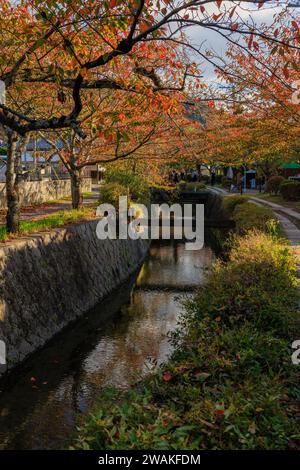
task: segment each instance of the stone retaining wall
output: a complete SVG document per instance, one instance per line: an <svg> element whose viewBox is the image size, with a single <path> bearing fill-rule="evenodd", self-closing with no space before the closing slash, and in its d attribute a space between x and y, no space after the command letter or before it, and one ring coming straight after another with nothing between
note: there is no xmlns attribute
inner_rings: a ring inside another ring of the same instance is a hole
<svg viewBox="0 0 300 470"><path fill-rule="evenodd" d="M94 221L38 234L0 245L0 340L5 342L7 350L7 364L9 369L19 363L27 356L41 346L70 322L94 306L133 273L146 255L149 242L141 240L98 240L96 236L96 221Z"/></svg>

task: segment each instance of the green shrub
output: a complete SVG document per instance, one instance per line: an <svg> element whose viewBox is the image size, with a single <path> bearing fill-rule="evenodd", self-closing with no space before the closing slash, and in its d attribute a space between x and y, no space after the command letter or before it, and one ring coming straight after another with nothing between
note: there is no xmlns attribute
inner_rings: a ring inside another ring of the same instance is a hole
<svg viewBox="0 0 300 470"><path fill-rule="evenodd" d="M206 187L206 185L202 182L180 182L179 184L179 188L182 189L189 191L196 191L207 188Z"/></svg>
<svg viewBox="0 0 300 470"><path fill-rule="evenodd" d="M207 188L204 182L192 182L180 181L177 186L177 187L179 190L180 191L186 190L187 191L196 191Z"/></svg>
<svg viewBox="0 0 300 470"><path fill-rule="evenodd" d="M236 206L242 204L246 203L248 201L248 197L240 195L236 195L232 196L227 196L223 198L223 205L228 215L232 215Z"/></svg>
<svg viewBox="0 0 300 470"><path fill-rule="evenodd" d="M280 188L280 192L284 200L293 201L300 200L300 182L290 181L285 181L281 183Z"/></svg>
<svg viewBox="0 0 300 470"><path fill-rule="evenodd" d="M118 208L119 204L119 197L124 196L129 196L128 188L125 186L121 184L113 182L109 183L107 183L102 185L100 189L100 203L107 203L111 204L116 208Z"/></svg>
<svg viewBox="0 0 300 470"><path fill-rule="evenodd" d="M275 193L273 194L277 195L280 189L280 186L283 181L285 181L285 178L281 176L277 175L271 177L267 180L266 187L266 192L271 193Z"/></svg>
<svg viewBox="0 0 300 470"><path fill-rule="evenodd" d="M182 181L179 182L178 185L177 184L179 190L182 190L186 188L187 182L182 180Z"/></svg>
<svg viewBox="0 0 300 470"><path fill-rule="evenodd" d="M216 262L213 272L208 285L204 287L205 293L201 290L196 302L200 312L205 312L213 317L221 315L223 321L229 324L251 318L260 328L269 329L276 328L276 333L279 337L286 330L289 313L295 308L297 279L295 261L290 251L289 245L266 234L259 232L250 232L247 236L235 238L230 251L228 262Z"/></svg>
<svg viewBox="0 0 300 470"><path fill-rule="evenodd" d="M236 205L232 217L236 224L236 229L237 233L242 234L246 233L251 230L256 229L269 234L270 230L274 231L274 227L277 227L277 233L280 234L280 230L279 225L277 221L271 208L263 206L259 206L255 204L250 202L245 203Z"/></svg>
<svg viewBox="0 0 300 470"><path fill-rule="evenodd" d="M211 177L208 175L202 175L200 176L201 182L203 182L205 184L210 184L211 180Z"/></svg>
<svg viewBox="0 0 300 470"><path fill-rule="evenodd" d="M229 189L232 183L232 180L227 178L228 177L224 176L221 179L221 183L222 187L227 188L225 189Z"/></svg>

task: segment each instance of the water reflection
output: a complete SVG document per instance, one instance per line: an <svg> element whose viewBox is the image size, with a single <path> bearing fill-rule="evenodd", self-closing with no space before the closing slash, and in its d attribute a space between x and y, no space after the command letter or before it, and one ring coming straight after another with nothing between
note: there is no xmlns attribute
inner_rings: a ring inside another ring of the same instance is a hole
<svg viewBox="0 0 300 470"><path fill-rule="evenodd" d="M178 296L203 282L205 270L211 265L213 255L209 247L196 252L186 251L183 244L158 244L151 247L150 253L137 278L134 277L109 298L99 304L95 309L59 335L0 384L0 449L53 449L62 447L67 438L74 430L77 413L87 413L104 386L113 385L123 388L136 380L137 375L147 372L147 365L154 360L160 362L165 361L170 351L167 333L174 329L181 309ZM137 286L131 291L135 280Z"/></svg>

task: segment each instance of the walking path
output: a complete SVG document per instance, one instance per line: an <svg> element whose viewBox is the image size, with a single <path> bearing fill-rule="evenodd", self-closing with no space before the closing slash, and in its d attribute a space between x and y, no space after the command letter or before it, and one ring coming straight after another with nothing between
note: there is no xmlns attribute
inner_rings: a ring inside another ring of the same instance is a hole
<svg viewBox="0 0 300 470"><path fill-rule="evenodd" d="M268 201L258 198L251 196L250 196L252 200L266 205L270 207L275 211L279 211L282 212L288 216L300 221L300 213L290 208L283 206L279 204Z"/></svg>

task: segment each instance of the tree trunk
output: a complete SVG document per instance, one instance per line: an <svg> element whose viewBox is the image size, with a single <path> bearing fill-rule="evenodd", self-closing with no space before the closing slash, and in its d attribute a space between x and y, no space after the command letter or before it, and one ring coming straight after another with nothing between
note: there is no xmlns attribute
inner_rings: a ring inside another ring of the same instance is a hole
<svg viewBox="0 0 300 470"><path fill-rule="evenodd" d="M6 181L6 192L7 206L6 227L8 233L14 233L18 232L19 228L20 209L19 198L18 171L19 158L17 154L17 147L18 137L16 133L8 130L8 147L7 158Z"/></svg>
<svg viewBox="0 0 300 470"><path fill-rule="evenodd" d="M81 170L73 170L71 174L71 187L72 201L72 205L73 209L77 209L83 206L82 185L82 183Z"/></svg>

